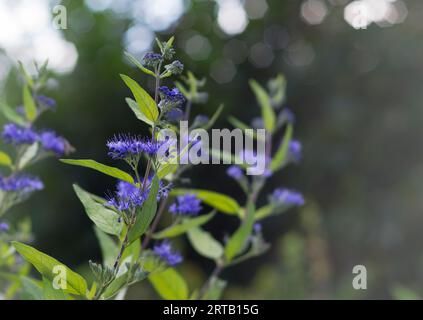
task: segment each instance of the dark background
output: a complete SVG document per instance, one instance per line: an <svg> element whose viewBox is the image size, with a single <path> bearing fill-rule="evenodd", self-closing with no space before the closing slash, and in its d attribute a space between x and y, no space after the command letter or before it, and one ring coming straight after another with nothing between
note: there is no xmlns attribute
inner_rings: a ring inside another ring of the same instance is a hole
<svg viewBox="0 0 423 320"><path fill-rule="evenodd" d="M322 23L311 25L301 14L302 1L267 0L268 9L262 18L251 20L243 33L228 36L217 25L218 4L213 1L186 1L184 14L166 29L156 33L163 40L175 34L177 55L187 69L207 78L208 104L194 107L194 113L211 115L221 102L227 106L217 126L226 128L225 116L232 114L247 122L260 113L248 86L248 78L254 78L263 83L281 71L288 80L286 105L296 113L295 136L303 142L303 161L273 177L269 190L279 186L294 187L305 194L307 205L301 209L264 221L265 238L274 245L266 255L224 272L223 277L231 282L225 298L369 298L373 299L402 297L409 290L423 293L423 257L421 252L423 213L422 181L423 175L421 137L422 131L423 30L421 1L406 1L407 15L403 22L390 26L371 24L364 30L356 30L344 20L343 13L347 1L325 1L328 12ZM71 73L58 75L58 87L47 93L58 100L58 111L43 117L41 126L53 128L68 138L77 149L73 158L91 158L107 164L114 164L106 155L105 141L116 133L125 132L140 133L145 129L126 106L124 99L129 93L117 74L124 73L137 79L144 87L151 88L144 75L132 68L123 58L126 31L146 17L140 16L138 21L109 9L94 11L83 1L61 1L68 9L69 29L63 32L64 38L76 46L79 60ZM100 196L113 186L113 180L91 171L64 165L52 159L37 166L36 170L45 181L46 189L15 210L13 216L18 218L28 214L32 217L36 246L71 266L86 270L88 259L99 260L100 254L90 222L72 190L74 182ZM243 202L240 192L221 167L201 166L192 171L192 185L229 194ZM177 244L190 262L180 271L188 276L191 289L201 283L212 266L192 252L183 240ZM366 265L368 273L368 289L363 291L352 290L353 266ZM209 227L221 239L224 230L232 230L237 222L221 214ZM10 72L5 89L10 101L20 102L16 72ZM148 285L144 284L129 291L129 297L155 297ZM200 42L187 54L187 42L199 35L209 43Z"/></svg>

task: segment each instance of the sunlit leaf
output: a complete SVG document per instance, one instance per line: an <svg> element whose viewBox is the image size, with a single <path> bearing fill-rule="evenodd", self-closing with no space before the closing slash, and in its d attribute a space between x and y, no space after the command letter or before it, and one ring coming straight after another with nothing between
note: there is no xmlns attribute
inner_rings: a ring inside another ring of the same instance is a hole
<svg viewBox="0 0 423 320"><path fill-rule="evenodd" d="M136 66L143 72L150 75L154 77L156 76L154 72L146 68L133 56L128 52L124 52L125 56Z"/></svg>
<svg viewBox="0 0 423 320"><path fill-rule="evenodd" d="M254 204L250 203L247 208L247 211L244 219L240 227L236 231L230 238L227 243L225 249L225 255L228 261L231 261L234 257L240 253L245 246L249 236L251 235L253 229L255 208Z"/></svg>
<svg viewBox="0 0 423 320"><path fill-rule="evenodd" d="M250 86L253 91L260 106L262 111L262 116L264 123L265 127L271 134L275 130L276 118L273 108L272 108L270 99L267 93L254 79L249 81Z"/></svg>
<svg viewBox="0 0 423 320"><path fill-rule="evenodd" d="M121 77L125 83L129 88L133 94L141 112L146 116L146 118L150 120L154 123L156 123L158 118L159 113L157 106L155 102L147 92L135 81L129 77L125 75L121 74Z"/></svg>
<svg viewBox="0 0 423 320"><path fill-rule="evenodd" d="M137 118L142 121L151 126L155 125L154 124L154 122L147 118L142 112L139 107L136 101L133 100L129 98L127 98L125 99L128 105L134 113Z"/></svg>
<svg viewBox="0 0 423 320"><path fill-rule="evenodd" d="M213 237L210 233L205 231L198 227L196 227L191 229L187 232L189 240L194 249L201 255L207 258L214 259L220 258L223 254L223 248L221 244L213 238Z"/></svg>
<svg viewBox="0 0 423 320"><path fill-rule="evenodd" d="M0 165L1 165L9 167L12 165L12 160L8 154L2 151L0 151Z"/></svg>
<svg viewBox="0 0 423 320"><path fill-rule="evenodd" d="M127 173L117 168L109 166L102 164L90 159L78 159L80 160L72 159L60 159L61 162L72 165L90 168L112 177L134 184L135 183L133 177Z"/></svg>
<svg viewBox="0 0 423 320"><path fill-rule="evenodd" d="M73 294L85 296L87 291L87 284L84 278L75 272L73 271L57 260L45 254L30 246L14 241L12 244L20 255L27 261L33 265L41 275L51 281L58 275L53 272L55 268L59 266L65 270L67 287L65 290L67 292Z"/></svg>
<svg viewBox="0 0 423 320"><path fill-rule="evenodd" d="M171 195L175 196L189 194L194 194L206 204L224 213L233 214L237 214L240 207L238 203L232 198L226 195L216 192L207 190L197 189L175 189L171 191Z"/></svg>
<svg viewBox="0 0 423 320"><path fill-rule="evenodd" d="M83 205L88 216L95 224L99 229L109 234L115 235L119 236L122 229L122 223L119 223L119 216L116 212L112 210L107 208L93 199L90 194L75 184L73 187L78 197Z"/></svg>
<svg viewBox="0 0 423 320"><path fill-rule="evenodd" d="M276 171L280 169L284 164L285 163L289 148L289 144L292 138L293 130L293 128L291 124L289 124L286 129L283 139L283 140L275 154L271 162L270 167L271 171Z"/></svg>
<svg viewBox="0 0 423 320"><path fill-rule="evenodd" d="M148 278L151 283L157 292L163 299L170 300L186 300L189 296L189 292L188 287L183 277L174 269L169 268L161 272L151 273Z"/></svg>
<svg viewBox="0 0 423 320"><path fill-rule="evenodd" d="M29 89L26 85L23 88L23 101L25 113L26 116L29 121L34 121L37 116L37 111L35 102Z"/></svg>

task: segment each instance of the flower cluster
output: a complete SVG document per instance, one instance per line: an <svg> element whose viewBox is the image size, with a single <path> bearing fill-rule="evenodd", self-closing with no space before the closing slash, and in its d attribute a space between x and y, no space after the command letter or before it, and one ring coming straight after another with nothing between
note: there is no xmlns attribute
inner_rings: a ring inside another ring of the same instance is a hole
<svg viewBox="0 0 423 320"><path fill-rule="evenodd" d="M271 202L276 204L279 205L300 206L304 205L305 201L303 195L297 191L284 188L277 188L279 189L275 189L270 198Z"/></svg>
<svg viewBox="0 0 423 320"><path fill-rule="evenodd" d="M9 177L0 177L0 190L8 191L13 192L18 192L22 193L27 194L31 193L35 191L42 190L44 186L41 180L36 177L32 177L24 175L13 175Z"/></svg>
<svg viewBox="0 0 423 320"><path fill-rule="evenodd" d="M161 54L150 52L149 52L145 54L142 60L142 65L146 67L150 67L155 68L157 67L159 63L163 61L163 57Z"/></svg>
<svg viewBox="0 0 423 320"><path fill-rule="evenodd" d="M4 222L0 222L0 232L4 232L9 231L10 227L8 223Z"/></svg>
<svg viewBox="0 0 423 320"><path fill-rule="evenodd" d="M242 169L239 166L235 165L231 165L227 170L226 172L228 176L232 178L237 181L243 178L244 177L244 173Z"/></svg>
<svg viewBox="0 0 423 320"><path fill-rule="evenodd" d="M297 140L291 140L289 144L288 150L290 158L296 163L297 163L301 160L302 146L301 142Z"/></svg>
<svg viewBox="0 0 423 320"><path fill-rule="evenodd" d="M21 127L16 124L12 123L8 123L3 127L2 137L5 143L17 145L26 144L31 144L38 140L38 134L30 128Z"/></svg>
<svg viewBox="0 0 423 320"><path fill-rule="evenodd" d="M46 109L54 109L56 106L56 101L52 98L48 97L44 95L38 95L34 97L36 98L35 99L39 104L39 105Z"/></svg>
<svg viewBox="0 0 423 320"><path fill-rule="evenodd" d="M180 196L177 197L175 202L169 207L169 211L174 214L185 215L197 215L201 210L202 209L201 204L201 200L197 198L198 197L194 194L188 194Z"/></svg>
<svg viewBox="0 0 423 320"><path fill-rule="evenodd" d="M178 60L176 60L172 62L172 63L165 66L165 70L170 73L174 75L178 75L181 74L184 68L184 65Z"/></svg>
<svg viewBox="0 0 423 320"><path fill-rule="evenodd" d="M170 266L174 266L182 262L183 260L182 256L179 252L174 251L171 245L168 241L164 241L159 244L156 244L153 249L154 254L159 257L164 261Z"/></svg>
<svg viewBox="0 0 423 320"><path fill-rule="evenodd" d="M118 135L112 139L107 142L107 146L109 150L108 154L111 158L116 159L129 159L133 157L138 157L144 152L151 156L157 153L162 144L163 143L153 141L150 139L142 139L138 137L133 137L129 135Z"/></svg>
<svg viewBox="0 0 423 320"><path fill-rule="evenodd" d="M66 139L58 135L52 131L46 131L39 133L35 131L29 127L22 127L16 124L12 123L8 123L3 127L2 137L5 142L9 144L17 145L32 144L35 142L40 142L44 150L54 152L58 156L60 156L68 153L71 149L70 145Z"/></svg>
<svg viewBox="0 0 423 320"><path fill-rule="evenodd" d="M152 179L150 177L146 183L144 192L138 187L128 182L124 181L118 181L116 186L116 190L112 196L108 196L108 204L114 208L119 211L125 211L133 209L139 207L141 207L147 198L150 192L151 182ZM159 190L157 196L157 201L168 197L170 186L165 184L161 181L159 181ZM141 181L140 186L144 185L143 181Z"/></svg>
<svg viewBox="0 0 423 320"><path fill-rule="evenodd" d="M161 100L159 103L159 106L162 112L166 113L172 109L175 108L179 107L180 105L184 103L185 99L181 92L176 88L171 89L166 86L162 86L159 88L159 92Z"/></svg>

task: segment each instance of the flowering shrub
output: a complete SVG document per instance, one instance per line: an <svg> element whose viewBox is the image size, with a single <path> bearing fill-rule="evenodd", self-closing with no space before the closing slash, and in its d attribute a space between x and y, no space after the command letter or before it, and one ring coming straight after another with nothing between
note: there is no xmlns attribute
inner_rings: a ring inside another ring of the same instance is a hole
<svg viewBox="0 0 423 320"><path fill-rule="evenodd" d="M294 117L288 109L283 109L285 84L282 75L270 81L267 90L252 79L250 85L257 98L262 114L261 118L253 120L252 126L266 129L266 169L264 174L247 176L248 164L233 165L226 169L228 176L236 181L246 196L246 202L242 205L230 196L210 190L190 188L180 188L182 178L192 164L182 164L176 160L186 157L186 148L177 148L174 141L160 139L159 130L165 128L178 130L176 125L179 121L191 119L192 105L206 102L207 94L198 90L206 84L189 72L171 87L163 85L166 78L183 73L182 62L174 59L173 38L166 42L157 41L159 53L147 53L140 62L127 53L128 59L144 73L156 80L153 98L134 80L124 74L120 76L135 98L127 98L126 102L137 118L150 128L151 136L143 137L129 134L117 135L106 142L108 157L126 163L128 171L105 165L90 159L61 159L63 163L90 168L117 179L116 190L107 192L105 197L94 195L75 184L74 189L88 216L95 225L95 232L102 250L103 262L89 262L95 280L89 285L86 279L53 258L21 242L13 242L14 248L41 273L43 281L32 279L32 298L69 299L109 299L118 295L122 299L128 287L137 282L148 280L163 299L219 299L227 283L221 276L222 270L264 253L270 247L264 240L260 220L283 212L293 206L303 205L304 200L301 194L293 190L282 188L276 189L268 198L268 204L258 208L257 203L267 181L278 171L301 158L301 143L292 139ZM215 267L210 276L201 288L190 290L185 279L177 270L177 266L183 262L183 257L173 245L171 240L185 235L193 249L200 255L214 262ZM204 225L220 214L231 215L239 220L239 226L233 233L220 241L204 229ZM220 106L210 119L201 115L194 118L190 128L210 129L223 110ZM21 141L42 139L39 133L35 139L23 129L15 137ZM285 134L273 153L272 147L277 132L284 128ZM236 118L229 117L231 124L238 128L244 129L250 127ZM158 230L163 216L171 215L172 224ZM190 137L188 147L198 144L197 139ZM49 150L60 150L52 144L45 143ZM203 214L207 207L213 208L211 212ZM163 153L168 160L163 161Z"/></svg>
<svg viewBox="0 0 423 320"><path fill-rule="evenodd" d="M40 178L25 173L30 166L37 162L50 156L62 156L71 152L72 148L66 139L49 130L40 130L35 127L36 122L44 112L54 110L56 106L56 101L41 94L49 77L47 63L40 67L36 65L37 73L35 77L30 76L20 63L20 71L24 80L22 96L23 100L23 105L16 108L9 107L6 103L2 103L1 109L6 119L11 122L4 125L1 135L3 141L13 153L0 152L0 165L4 168L0 176L0 270L6 269L15 272L22 278L29 272L29 264L25 263L16 254L14 248L9 245L10 240L28 241L31 237L29 220L24 220L15 227L4 220L13 207L26 200L35 192L45 188ZM21 280L6 272L0 274L8 280L12 280L9 284L4 296L8 298L13 297L19 286Z"/></svg>

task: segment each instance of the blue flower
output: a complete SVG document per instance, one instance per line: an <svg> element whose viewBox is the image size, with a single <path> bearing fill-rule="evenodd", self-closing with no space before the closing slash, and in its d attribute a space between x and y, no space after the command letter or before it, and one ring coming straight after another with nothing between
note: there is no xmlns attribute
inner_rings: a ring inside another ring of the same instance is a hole
<svg viewBox="0 0 423 320"><path fill-rule="evenodd" d="M120 211L124 211L136 208L142 206L147 197L148 192L142 192L139 188L135 186L130 183L123 181L118 181L116 188L115 195L109 197L108 204L114 207Z"/></svg>
<svg viewBox="0 0 423 320"><path fill-rule="evenodd" d="M254 233L261 233L262 229L262 225L260 223L256 223L253 225L253 229Z"/></svg>
<svg viewBox="0 0 423 320"><path fill-rule="evenodd" d="M38 138L38 137L37 133L32 130L31 128L27 128L19 126L13 123L9 123L4 126L3 130L2 135L3 138L6 143L18 145L23 144L33 144Z"/></svg>
<svg viewBox="0 0 423 320"><path fill-rule="evenodd" d="M176 88L171 89L166 86L163 86L159 88L159 92L161 100L159 104L159 108L160 107L162 111L166 112L170 110L172 108L180 106L185 100L185 99L181 92Z"/></svg>
<svg viewBox="0 0 423 320"><path fill-rule="evenodd" d="M288 150L289 152L290 157L292 158L295 163L297 163L301 160L301 156L302 146L301 142L297 140L291 140L289 144Z"/></svg>
<svg viewBox="0 0 423 320"><path fill-rule="evenodd" d="M183 259L181 254L173 250L173 249L169 242L165 240L159 244L155 245L153 249L154 253L159 257L165 261L169 266L174 266L182 262Z"/></svg>
<svg viewBox="0 0 423 320"><path fill-rule="evenodd" d="M0 189L6 191L15 192L19 192L24 194L28 194L39 190L43 190L44 186L42 182L39 178L22 175L14 175L16 176L4 177L0 177Z"/></svg>
<svg viewBox="0 0 423 320"><path fill-rule="evenodd" d="M142 65L147 67L151 67L155 68L163 59L162 55L157 53L149 52L145 54L142 60Z"/></svg>
<svg viewBox="0 0 423 320"><path fill-rule="evenodd" d="M108 141L106 145L109 149L108 155L114 159L126 159L139 156L143 152L153 156L159 150L161 143L152 141L147 139L142 140L136 137L132 137L128 135L119 135Z"/></svg>
<svg viewBox="0 0 423 320"><path fill-rule="evenodd" d="M44 149L48 151L51 151L55 153L59 156L63 155L69 151L69 145L67 141L67 140L62 137L57 135L55 132L51 131L44 131L46 132L42 132L39 136L39 141L40 141L43 148Z"/></svg>
<svg viewBox="0 0 423 320"><path fill-rule="evenodd" d="M9 230L10 228L9 224L5 223L6 222L1 222L0 225L0 232L5 232Z"/></svg>
<svg viewBox="0 0 423 320"><path fill-rule="evenodd" d="M182 195L177 197L175 202L169 207L169 211L174 214L189 215L196 215L200 212L202 208L200 204L201 204L201 200L197 198L195 194L185 194L187 195Z"/></svg>
<svg viewBox="0 0 423 320"><path fill-rule="evenodd" d="M279 116L280 119L282 123L288 122L289 123L295 123L295 116L293 112L288 108L286 108L282 110Z"/></svg>
<svg viewBox="0 0 423 320"><path fill-rule="evenodd" d="M252 120L251 125L254 129L263 129L264 127L264 122L262 118L261 117L257 117Z"/></svg>
<svg viewBox="0 0 423 320"><path fill-rule="evenodd" d="M178 108L173 108L166 113L165 118L170 122L177 122L179 121L183 118L184 114L182 110Z"/></svg>
<svg viewBox="0 0 423 320"><path fill-rule="evenodd" d="M236 180L239 180L243 178L244 177L244 173L242 169L239 166L233 165L229 167L226 172L228 176Z"/></svg>
<svg viewBox="0 0 423 320"><path fill-rule="evenodd" d="M150 191L152 178L149 178L146 184L145 190L142 193L140 188L128 182L119 180L116 186L116 190L112 196L108 195L108 204L114 207L120 211L124 211L136 208L141 207L147 198ZM170 189L169 185L164 186L162 181L159 181L159 190L157 196L157 201L163 198L167 197ZM141 181L141 185L143 185L143 181Z"/></svg>
<svg viewBox="0 0 423 320"><path fill-rule="evenodd" d="M35 95L35 100L40 104L47 109L54 109L56 106L56 101L53 99L44 95L37 95L36 97Z"/></svg>
<svg viewBox="0 0 423 320"><path fill-rule="evenodd" d="M176 60L172 62L172 63L165 66L166 71L167 71L175 75L181 74L184 68L184 65L178 60Z"/></svg>
<svg viewBox="0 0 423 320"><path fill-rule="evenodd" d="M277 188L279 189L275 189L271 196L271 202L274 202L275 204L282 205L287 205L300 206L304 205L305 201L303 195L300 193L294 190L290 190L285 188Z"/></svg>

